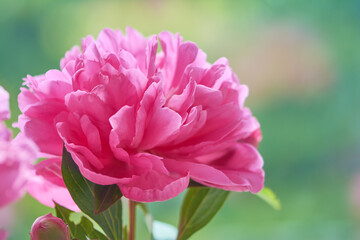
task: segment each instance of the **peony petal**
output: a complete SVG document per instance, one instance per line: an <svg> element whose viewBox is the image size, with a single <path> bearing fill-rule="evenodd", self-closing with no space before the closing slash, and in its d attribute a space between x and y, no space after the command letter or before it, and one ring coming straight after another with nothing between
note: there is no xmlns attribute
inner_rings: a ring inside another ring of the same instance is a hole
<svg viewBox="0 0 360 240"><path fill-rule="evenodd" d="M0 121L5 120L10 118L9 103L9 95L7 91L2 87L0 85Z"/></svg>
<svg viewBox="0 0 360 240"><path fill-rule="evenodd" d="M174 34L164 31L166 32L162 32L158 35L162 50L162 55L160 55L157 59L157 67L162 70L163 75L166 80L167 84L164 90L165 90L166 94L168 92L171 86L174 76L176 69L178 48L182 40L179 35L179 34L174 35Z"/></svg>
<svg viewBox="0 0 360 240"><path fill-rule="evenodd" d="M62 146L63 144L55 128L54 119L58 114L66 109L64 104L58 101L42 100L31 106L24 112L24 114L20 115L18 121L18 125L20 129L26 136L30 138L36 143L39 148L41 152L60 156L62 152Z"/></svg>
<svg viewBox="0 0 360 240"><path fill-rule="evenodd" d="M59 122L61 123L57 123L57 129L65 144L65 147L72 143L73 147L71 149L73 154L76 154L87 160L85 161L89 163L89 166L91 166L95 168L100 169L104 168L104 164L89 148L87 142L87 136L85 136L83 132L79 131L76 127L66 122L64 123ZM85 146L81 145L79 144L84 144ZM69 148L68 151L70 151ZM79 145L74 145L77 144Z"/></svg>
<svg viewBox="0 0 360 240"><path fill-rule="evenodd" d="M17 160L24 163L28 164L32 164L35 163L35 162L38 157L38 148L35 144L34 142L27 138L24 134L20 132L12 141L11 144L14 145L17 150L16 151Z"/></svg>
<svg viewBox="0 0 360 240"><path fill-rule="evenodd" d="M107 52L112 52L117 53L121 50L120 46L123 39L123 35L122 35L121 31L117 30L115 31L111 29L107 28L103 30L102 30L98 36L97 39L97 44L100 51Z"/></svg>
<svg viewBox="0 0 360 240"><path fill-rule="evenodd" d="M194 180L202 184L212 187L220 188L233 191L251 191L253 194L258 192L264 187L264 173L262 169L263 163L262 158L256 149L251 145L243 143L239 144L236 144L231 150L221 157L214 160L208 159L207 160L205 155L202 160L207 163L202 165L199 161L195 162L194 161L190 162L169 160L164 161L166 167L170 170L174 170L176 169L190 172L190 177Z"/></svg>
<svg viewBox="0 0 360 240"><path fill-rule="evenodd" d="M184 83L181 81L183 75L186 68L189 64L193 63L196 58L198 52L198 48L196 44L191 42L187 42L180 44L180 45L178 49L177 61L177 65L176 68L172 81L168 81L165 83L171 83L170 88L178 88L183 89L179 87Z"/></svg>
<svg viewBox="0 0 360 240"><path fill-rule="evenodd" d="M37 149L35 145L30 141L22 136L18 136L15 140L11 141L0 141L0 175L1 179L0 184L0 190L1 194L0 201L0 207L1 207L17 200L24 196L26 189L27 180L31 178L31 163L36 160L37 153Z"/></svg>
<svg viewBox="0 0 360 240"><path fill-rule="evenodd" d="M144 202L164 201L175 197L179 194L186 189L189 183L189 174L184 172L183 174L175 173L170 174L166 169L162 162L162 159L152 155L143 155L139 154L133 158L144 157L148 158L147 161L151 161L153 166L152 170L140 175L127 184L119 184L120 189L123 195L128 198L135 201Z"/></svg>
<svg viewBox="0 0 360 240"><path fill-rule="evenodd" d="M156 35L154 35L150 37L148 43L147 42L146 55L146 60L147 76L150 77L154 75L156 71L156 67L155 63L158 45L158 41Z"/></svg>
<svg viewBox="0 0 360 240"><path fill-rule="evenodd" d="M201 84L208 87L213 87L215 83L219 78L223 76L226 66L224 65L218 64L214 64L207 70L206 71L204 75L199 82Z"/></svg>
<svg viewBox="0 0 360 240"><path fill-rule="evenodd" d="M80 119L80 122L81 128L85 136L87 141L87 145L90 150L96 154L101 154L102 150L102 146L101 137L99 131L96 126L92 123L87 115L83 115Z"/></svg>
<svg viewBox="0 0 360 240"><path fill-rule="evenodd" d="M27 186L29 194L39 201L41 203L47 206L54 208L55 206L54 202L59 204L74 211L80 212L80 210L72 199L63 181L61 171L61 158L50 158L42 161L36 165L35 164L34 176L30 178Z"/></svg>
<svg viewBox="0 0 360 240"><path fill-rule="evenodd" d="M7 231L4 230L0 230L0 240L6 240L7 239L9 235Z"/></svg>
<svg viewBox="0 0 360 240"><path fill-rule="evenodd" d="M0 164L0 174L1 178L0 185L1 196L0 201L0 208L8 204L16 201L24 196L26 191L26 187L27 179L29 176L28 171L24 168L20 162L17 162L9 164ZM0 152L0 155L4 154Z"/></svg>
<svg viewBox="0 0 360 240"><path fill-rule="evenodd" d="M175 197L179 194L186 189L189 183L189 176L173 177L161 174L155 172L145 174L140 178L138 178L130 183L132 184L124 185L119 184L122 194L127 198L136 201L140 202L144 202L165 201ZM154 184L149 185L145 188L141 187L141 185L150 182ZM159 184L165 184L167 185L159 189Z"/></svg>
<svg viewBox="0 0 360 240"><path fill-rule="evenodd" d="M110 144L113 150L115 149L113 148L124 147L130 147L134 137L135 133L135 107L131 106L124 106L115 114L109 119L111 125L113 129L110 136Z"/></svg>
<svg viewBox="0 0 360 240"><path fill-rule="evenodd" d="M139 147L142 149L150 149L157 145L162 143L176 131L178 130L181 124L181 118L179 114L172 110L166 107L163 107L165 99L161 94L161 88L158 83L154 83L147 89L145 93L138 112L138 116L144 114L146 117L144 129L145 129L141 143Z"/></svg>
<svg viewBox="0 0 360 240"><path fill-rule="evenodd" d="M23 112L25 112L27 109L28 108L39 101L39 98L32 93L29 89L24 88L20 88L20 93L18 96L19 109Z"/></svg>
<svg viewBox="0 0 360 240"><path fill-rule="evenodd" d="M245 139L241 141L243 142L248 143L252 145L257 148L262 139L262 133L259 127L258 129L257 129L251 133L252 134Z"/></svg>
<svg viewBox="0 0 360 240"><path fill-rule="evenodd" d="M50 70L45 74L46 80L47 81L43 81L38 84L38 94L41 98L45 98L58 99L63 102L66 94L72 91L71 80L72 79L68 76L57 70Z"/></svg>
<svg viewBox="0 0 360 240"><path fill-rule="evenodd" d="M79 48L78 46L74 46L71 50L66 52L65 55L65 57L61 59L60 64L61 69L64 69L69 62L74 61L75 61L78 56L80 56L81 53Z"/></svg>
<svg viewBox="0 0 360 240"><path fill-rule="evenodd" d="M12 136L12 132L8 129L4 123L0 122L0 141L11 141Z"/></svg>
<svg viewBox="0 0 360 240"><path fill-rule="evenodd" d="M196 106L202 106L204 110L211 108L214 108L223 104L223 97L222 93L218 90L214 89L201 85L197 85L196 88L194 96L194 103L192 103Z"/></svg>
<svg viewBox="0 0 360 240"><path fill-rule="evenodd" d="M85 114L93 121L101 123L101 125L108 125L108 120L113 113L112 107L105 104L99 97L94 94L81 91L77 91L69 94L65 97L65 103L67 107L68 111L73 112L71 113L76 113L81 116L81 115Z"/></svg>
<svg viewBox="0 0 360 240"><path fill-rule="evenodd" d="M93 182L99 184L104 185L108 185L120 183L125 183L129 182L132 177L131 168L128 164L123 161L114 161L108 162L115 159L111 158L108 159L104 158L100 159L96 156L87 148L83 146L79 146L69 142L63 137L66 149L71 155L74 161L78 166L80 171L84 177ZM62 136L62 134L67 131L64 128L64 123L58 123L59 132Z"/></svg>
<svg viewBox="0 0 360 240"><path fill-rule="evenodd" d="M121 76L115 77L110 78L109 82L106 88L106 95L107 93L111 102L110 103L114 108L119 109L126 105L132 106L137 104L144 91L145 86L147 80L145 75L141 71L137 70L127 70Z"/></svg>
<svg viewBox="0 0 360 240"><path fill-rule="evenodd" d="M181 115L182 115L183 117L190 107L194 102L194 95L196 87L195 81L191 79L181 94L177 95L173 95L170 99L167 104L167 106L177 112Z"/></svg>

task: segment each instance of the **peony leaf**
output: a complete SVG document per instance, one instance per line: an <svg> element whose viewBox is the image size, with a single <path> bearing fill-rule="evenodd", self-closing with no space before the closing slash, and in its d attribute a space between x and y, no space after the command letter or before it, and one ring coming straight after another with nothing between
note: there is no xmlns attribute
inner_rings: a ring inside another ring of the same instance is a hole
<svg viewBox="0 0 360 240"><path fill-rule="evenodd" d="M87 237L91 239L106 240L107 240L107 237L95 229L92 223L89 219L84 216L81 217L81 219L80 223L76 224L70 220L70 215L74 212L56 203L55 204L55 208L57 216L63 220L69 227L70 232L72 238L83 240L87 240Z"/></svg>
<svg viewBox="0 0 360 240"><path fill-rule="evenodd" d="M275 209L277 210L281 209L281 203L280 201L272 190L268 188L264 187L261 191L256 194L256 195L262 199Z"/></svg>
<svg viewBox="0 0 360 240"><path fill-rule="evenodd" d="M99 185L95 184L94 188L95 200L95 207L94 212L95 214L99 214L106 210L107 209L115 203L123 196L118 186L114 184L115 185Z"/></svg>
<svg viewBox="0 0 360 240"><path fill-rule="evenodd" d="M75 163L70 155L64 147L63 153L62 164L62 173L65 184L77 206L86 214L94 220L95 220L108 236L110 240L122 240L122 208L121 201L118 201L109 208L101 213L96 215L94 211L95 207L95 194L93 189L95 184L89 181L82 176L77 165Z"/></svg>
<svg viewBox="0 0 360 240"><path fill-rule="evenodd" d="M230 192L219 189L205 187L203 188L190 188L187 192L182 204L181 209L179 225L179 231L177 239L182 240L188 239L190 236L203 227L212 219L222 206L227 198Z"/></svg>

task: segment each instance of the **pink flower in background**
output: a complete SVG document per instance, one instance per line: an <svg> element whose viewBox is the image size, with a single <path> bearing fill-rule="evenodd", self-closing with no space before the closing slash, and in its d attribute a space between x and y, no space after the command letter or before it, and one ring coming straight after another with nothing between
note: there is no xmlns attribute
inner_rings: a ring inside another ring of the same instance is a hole
<svg viewBox="0 0 360 240"><path fill-rule="evenodd" d="M358 175L355 175L351 182L350 191L350 200L351 208L352 206L351 212L356 215L356 217L360 219L360 173L356 174Z"/></svg>
<svg viewBox="0 0 360 240"><path fill-rule="evenodd" d="M7 119L10 117L9 108L9 95L0 85L0 159L0 207L2 207L21 198L25 194L27 181L31 174L31 164L36 159L37 151L36 146L29 140L20 137L12 141L11 138L11 132L2 121Z"/></svg>
<svg viewBox="0 0 360 240"><path fill-rule="evenodd" d="M6 231L2 230L0 230L0 240L6 240L8 236L8 233Z"/></svg>
<svg viewBox="0 0 360 240"><path fill-rule="evenodd" d="M55 160L51 159L45 160L33 166L38 156L38 149L33 142L20 133L16 138L12 140L11 131L5 126L3 122L0 122L0 208L22 198L27 191L35 198L45 205L52 207L54 206L53 200L74 210L78 209L64 185L61 175L60 167L61 160ZM9 95L0 85L0 121L8 119L10 115L9 110Z"/></svg>
<svg viewBox="0 0 360 240"><path fill-rule="evenodd" d="M71 240L70 236L70 232L68 227L62 219L55 217L50 213L48 214L40 217L36 219L32 226L30 234L30 239L33 240Z"/></svg>
<svg viewBox="0 0 360 240"><path fill-rule="evenodd" d="M206 54L191 42L184 42L180 36L165 32L146 38L129 27L126 34L108 29L103 30L95 41L90 35L83 40L81 48L75 47L61 60L61 70L50 70L44 75L34 77L29 76L24 80L28 88L22 88L18 99L20 108L23 113L19 118L19 127L24 134L35 142L43 153L61 157L63 143L86 178L98 184L118 184L124 196L132 200L146 202L167 200L181 193L188 185L190 178L202 184L227 190L259 192L262 188L264 180L263 161L256 148L261 139L258 121L253 117L249 109L243 106L249 90L245 85L241 85L229 66L226 58L222 58L211 64L206 61ZM158 39L160 42L162 51L158 52Z"/></svg>
<svg viewBox="0 0 360 240"><path fill-rule="evenodd" d="M11 138L11 132L8 130L3 122L3 121L8 119L10 117L9 104L9 95L7 91L3 88L0 85L0 140L3 141L9 141Z"/></svg>

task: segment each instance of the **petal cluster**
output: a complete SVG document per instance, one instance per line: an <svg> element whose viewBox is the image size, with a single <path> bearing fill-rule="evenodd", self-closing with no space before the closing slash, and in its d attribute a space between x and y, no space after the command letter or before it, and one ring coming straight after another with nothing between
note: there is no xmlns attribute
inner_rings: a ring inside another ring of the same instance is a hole
<svg viewBox="0 0 360 240"><path fill-rule="evenodd" d="M19 96L19 105L23 114L19 117L19 126L23 133L37 144L42 152L55 156L61 156L63 143L86 178L98 184L117 184L125 196L132 200L146 202L167 200L178 195L188 186L190 179L205 185L233 191L246 191L257 192L262 189L264 180L263 161L256 148L261 139L261 134L258 121L252 115L250 110L243 105L248 93L248 88L240 83L224 57L211 64L207 62L205 53L194 43L185 41L177 34L165 32L145 38L135 30L128 28L125 34L117 30L106 29L101 32L96 40L90 36L83 39L81 46L72 48L60 62L61 70L51 70L40 76L28 76Z"/></svg>

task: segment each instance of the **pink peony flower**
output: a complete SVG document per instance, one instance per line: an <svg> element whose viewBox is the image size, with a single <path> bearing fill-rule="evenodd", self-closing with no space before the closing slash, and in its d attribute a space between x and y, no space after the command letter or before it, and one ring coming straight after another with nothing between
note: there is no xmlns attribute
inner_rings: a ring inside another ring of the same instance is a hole
<svg viewBox="0 0 360 240"><path fill-rule="evenodd" d="M126 198L138 201L146 202L167 200L181 193L188 185L190 178L204 185L235 191L249 191L256 193L262 189L264 180L263 161L256 148L261 139L258 121L253 117L249 109L243 106L249 90L245 85L241 85L229 66L226 58L222 58L211 64L206 61L206 54L191 42L184 42L180 36L165 32L146 38L129 27L126 34L108 29L103 30L95 41L90 35L83 39L81 49L75 47L69 51L61 61L61 70L50 70L44 75L34 77L29 76L24 80L28 88L22 88L19 97L19 106L23 113L19 118L19 126L23 133L34 141L43 153L61 156L63 143L86 178L100 185L117 184ZM158 39L162 50L158 53Z"/></svg>
<svg viewBox="0 0 360 240"><path fill-rule="evenodd" d="M27 190L36 199L47 206L54 207L54 200L60 204L78 212L79 210L73 201L62 180L60 168L61 160L57 159L51 159L45 160L33 166L38 156L38 149L33 142L20 133L16 138L12 140L11 132L1 121L0 123L0 208L17 200L23 197ZM9 110L9 95L0 85L0 120L8 119L10 115Z"/></svg>
<svg viewBox="0 0 360 240"><path fill-rule="evenodd" d="M32 174L32 163L36 158L36 146L32 142L27 139L23 138L18 138L12 141L4 140L0 140L0 193L0 208L15 201L23 197L26 192L26 185Z"/></svg>
<svg viewBox="0 0 360 240"><path fill-rule="evenodd" d="M70 232L68 227L62 219L55 217L50 213L48 214L40 217L36 219L32 226L30 235L30 239L33 240L71 240L70 236Z"/></svg>
<svg viewBox="0 0 360 240"><path fill-rule="evenodd" d="M30 141L24 138L18 138L12 141L11 138L11 131L7 129L4 123L0 122L0 193L0 208L19 199L26 193L26 186L27 180L31 175L31 164L36 158L37 150L35 145ZM0 121L7 120L10 116L9 107L9 95L0 85Z"/></svg>

